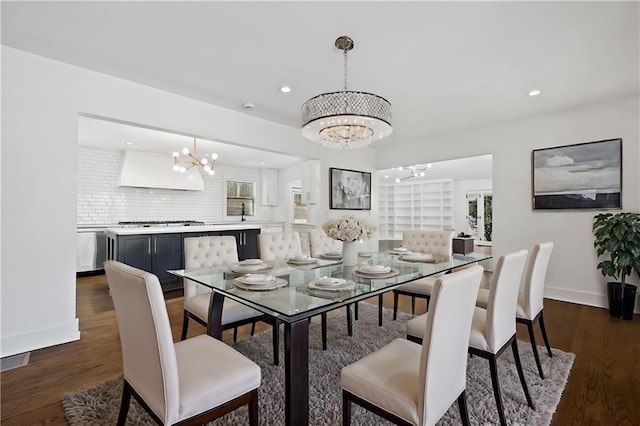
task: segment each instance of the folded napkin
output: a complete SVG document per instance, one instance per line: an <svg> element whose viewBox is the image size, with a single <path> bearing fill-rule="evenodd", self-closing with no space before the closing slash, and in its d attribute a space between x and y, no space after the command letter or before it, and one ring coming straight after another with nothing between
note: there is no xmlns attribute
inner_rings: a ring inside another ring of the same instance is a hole
<svg viewBox="0 0 640 426"><path fill-rule="evenodd" d="M324 276L316 280L316 284L322 286L335 286L340 285L346 282L346 280L342 279Z"/></svg>
<svg viewBox="0 0 640 426"><path fill-rule="evenodd" d="M239 262L238 262L239 264L244 266L251 265L260 265L263 263L261 259L246 259Z"/></svg>
<svg viewBox="0 0 640 426"><path fill-rule="evenodd" d="M273 275L257 274L247 274L243 276L243 280L247 282L256 283L260 283L273 282L275 279Z"/></svg>
<svg viewBox="0 0 640 426"><path fill-rule="evenodd" d="M408 251L407 248L401 247L396 247L398 248L394 248L393 251L400 252L406 252Z"/></svg>
<svg viewBox="0 0 640 426"><path fill-rule="evenodd" d="M360 272L371 274L374 273L387 273L391 272L391 268L387 266L379 265L362 265L359 269Z"/></svg>

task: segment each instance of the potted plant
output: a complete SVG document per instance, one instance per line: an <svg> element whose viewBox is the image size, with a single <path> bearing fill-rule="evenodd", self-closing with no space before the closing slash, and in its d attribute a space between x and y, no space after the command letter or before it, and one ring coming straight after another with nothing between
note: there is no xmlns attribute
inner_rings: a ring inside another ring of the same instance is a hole
<svg viewBox="0 0 640 426"><path fill-rule="evenodd" d="M625 212L620 213L604 213L596 215L593 222L594 244L598 257L608 254L608 258L598 263L597 268L601 270L603 276L609 276L621 282L607 282L610 315L617 318L626 319L632 319L634 309L637 286L626 283L626 278L634 272L640 276L640 214Z"/></svg>

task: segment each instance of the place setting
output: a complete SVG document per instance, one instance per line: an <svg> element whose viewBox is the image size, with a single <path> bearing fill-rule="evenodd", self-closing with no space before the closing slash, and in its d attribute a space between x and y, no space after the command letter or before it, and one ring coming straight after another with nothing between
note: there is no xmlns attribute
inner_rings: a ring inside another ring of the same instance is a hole
<svg viewBox="0 0 640 426"><path fill-rule="evenodd" d="M283 287L289 284L287 280L268 274L258 274L250 273L239 277L234 278L233 281L234 286L244 290L255 291L264 291L271 290Z"/></svg>
<svg viewBox="0 0 640 426"><path fill-rule="evenodd" d="M356 283L350 280L339 278L325 276L309 282L307 286L312 290L318 290L323 291L336 292L351 291L355 289Z"/></svg>
<svg viewBox="0 0 640 426"><path fill-rule="evenodd" d="M295 265L309 265L314 264L318 262L317 258L305 255L301 255L297 256L294 256L288 259L287 263Z"/></svg>
<svg viewBox="0 0 640 426"><path fill-rule="evenodd" d="M397 247L392 249L388 252L391 254L398 255L405 255L413 253L406 248L404 247Z"/></svg>
<svg viewBox="0 0 640 426"><path fill-rule="evenodd" d="M374 265L364 264L358 266L356 270L353 273L354 275L362 278L375 279L380 279L392 277L397 275L400 273L397 269L382 265Z"/></svg>
<svg viewBox="0 0 640 426"><path fill-rule="evenodd" d="M231 265L230 269L232 272L244 274L247 273L253 273L264 272L272 269L271 265L263 262L261 259L246 259Z"/></svg>
<svg viewBox="0 0 640 426"><path fill-rule="evenodd" d="M329 251L319 255L321 259L338 261L337 260L342 260L342 251Z"/></svg>
<svg viewBox="0 0 640 426"><path fill-rule="evenodd" d="M433 255L428 253L407 253L399 257L399 260L407 262L416 263L435 263L435 259Z"/></svg>

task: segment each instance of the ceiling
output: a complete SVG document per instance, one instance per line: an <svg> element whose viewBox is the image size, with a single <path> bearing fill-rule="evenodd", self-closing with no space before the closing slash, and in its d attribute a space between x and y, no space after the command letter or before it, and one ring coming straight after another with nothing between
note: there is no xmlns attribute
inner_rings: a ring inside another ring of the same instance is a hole
<svg viewBox="0 0 640 426"><path fill-rule="evenodd" d="M299 128L301 105L309 98L323 92L342 90L344 73L342 53L332 46L337 36L348 35L355 40L355 48L348 54L349 89L373 92L388 99L393 107L393 135L372 144L372 148L390 147L530 116L636 94L639 90L640 37L639 2L216 2L2 2L2 44L15 48ZM291 86L292 92L284 95L277 89L284 84ZM543 90L539 97L526 96L531 89ZM247 111L241 106L248 101L256 107Z"/></svg>

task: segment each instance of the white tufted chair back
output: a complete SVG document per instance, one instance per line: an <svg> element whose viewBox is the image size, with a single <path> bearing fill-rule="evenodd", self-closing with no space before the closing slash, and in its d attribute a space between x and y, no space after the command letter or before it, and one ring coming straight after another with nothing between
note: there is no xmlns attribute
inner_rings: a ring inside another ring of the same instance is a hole
<svg viewBox="0 0 640 426"><path fill-rule="evenodd" d="M450 256L452 253L452 245L453 231L449 230L412 230L403 232L403 247L411 251Z"/></svg>
<svg viewBox="0 0 640 426"><path fill-rule="evenodd" d="M179 416L179 389L178 366L169 319L160 283L155 275L115 261L106 261L105 268L107 280L114 304L121 343L123 363L123 377L162 420L170 424Z"/></svg>
<svg viewBox="0 0 640 426"><path fill-rule="evenodd" d="M236 241L234 236L211 236L209 237L192 237L184 239L185 269L213 267L238 262L238 257ZM211 289L196 283L188 279L184 279L184 299L186 300L200 294L211 292Z"/></svg>
<svg viewBox="0 0 640 426"><path fill-rule="evenodd" d="M311 229L309 233L310 253L312 257L316 257L322 254L326 253L330 251L342 251L342 242L338 240L335 240L327 236L323 229Z"/></svg>
<svg viewBox="0 0 640 426"><path fill-rule="evenodd" d="M296 256L301 256L302 252L299 233L297 232L274 232L272 233L264 233L258 234L260 254L261 259L265 261L280 259L285 259Z"/></svg>

